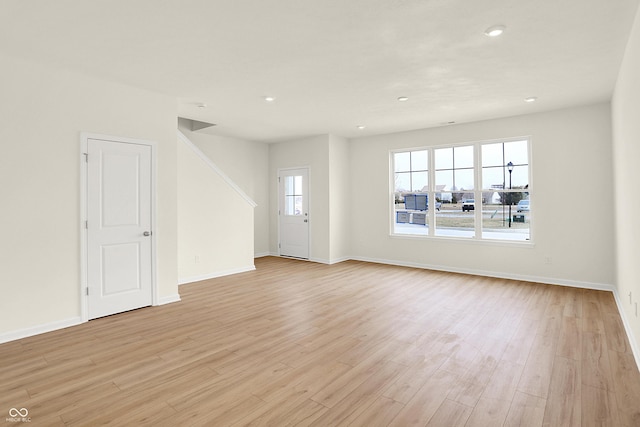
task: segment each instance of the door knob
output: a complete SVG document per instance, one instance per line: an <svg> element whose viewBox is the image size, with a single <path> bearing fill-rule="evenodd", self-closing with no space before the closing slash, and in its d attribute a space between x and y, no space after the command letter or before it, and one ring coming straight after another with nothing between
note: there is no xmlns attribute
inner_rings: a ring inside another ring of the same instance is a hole
<svg viewBox="0 0 640 427"><path fill-rule="evenodd" d="M143 231L143 236L148 237L149 235L150 237L152 233L149 231L145 231L144 233Z"/></svg>

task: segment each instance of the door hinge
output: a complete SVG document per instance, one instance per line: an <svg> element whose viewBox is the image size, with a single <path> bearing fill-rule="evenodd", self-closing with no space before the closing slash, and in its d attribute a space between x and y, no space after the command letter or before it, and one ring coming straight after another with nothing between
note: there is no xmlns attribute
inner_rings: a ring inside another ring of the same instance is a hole
<svg viewBox="0 0 640 427"><path fill-rule="evenodd" d="M85 163L88 163L88 153L83 153L83 154L85 157Z"/></svg>
<svg viewBox="0 0 640 427"><path fill-rule="evenodd" d="M281 244L279 242L278 247L281 248Z"/></svg>
<svg viewBox="0 0 640 427"><path fill-rule="evenodd" d="M85 229L88 229L88 222L86 219L85 224Z"/></svg>
<svg viewBox="0 0 640 427"><path fill-rule="evenodd" d="M86 290L86 294L88 297L89 293L89 289L87 286Z"/></svg>

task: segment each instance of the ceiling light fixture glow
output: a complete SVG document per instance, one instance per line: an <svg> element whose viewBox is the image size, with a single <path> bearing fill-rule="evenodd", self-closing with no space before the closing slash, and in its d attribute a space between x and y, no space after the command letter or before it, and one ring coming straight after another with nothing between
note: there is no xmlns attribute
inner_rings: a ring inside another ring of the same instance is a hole
<svg viewBox="0 0 640 427"><path fill-rule="evenodd" d="M405 96L400 96L402 97L398 97L397 100L401 102L404 102L408 100L409 98Z"/></svg>
<svg viewBox="0 0 640 427"><path fill-rule="evenodd" d="M537 99L537 97L528 97L524 99L525 102L530 103L535 102Z"/></svg>
<svg viewBox="0 0 640 427"><path fill-rule="evenodd" d="M499 36L503 34L506 28L504 25L495 25L485 30L484 34L490 37L495 37Z"/></svg>
<svg viewBox="0 0 640 427"><path fill-rule="evenodd" d="M362 125L358 125L357 128L358 130L362 130L366 128L366 126Z"/></svg>
<svg viewBox="0 0 640 427"><path fill-rule="evenodd" d="M276 98L271 96L265 96L263 99L267 102L274 102Z"/></svg>

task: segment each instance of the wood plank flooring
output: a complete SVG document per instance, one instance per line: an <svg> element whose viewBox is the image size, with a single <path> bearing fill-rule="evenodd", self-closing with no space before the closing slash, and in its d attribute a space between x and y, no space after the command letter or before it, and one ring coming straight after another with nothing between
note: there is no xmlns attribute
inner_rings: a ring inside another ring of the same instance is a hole
<svg viewBox="0 0 640 427"><path fill-rule="evenodd" d="M151 307L96 320L74 327L0 345L0 420L12 408L28 408L31 425L61 426L126 425L180 426L347 426L640 426L640 376L611 293L349 261L332 266L268 257L256 260L257 271L180 286L182 302L159 307Z"/></svg>

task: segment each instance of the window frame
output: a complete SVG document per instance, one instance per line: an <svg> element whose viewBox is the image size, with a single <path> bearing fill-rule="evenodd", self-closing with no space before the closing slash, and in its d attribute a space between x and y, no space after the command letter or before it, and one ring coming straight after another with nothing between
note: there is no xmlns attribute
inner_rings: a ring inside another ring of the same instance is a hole
<svg viewBox="0 0 640 427"><path fill-rule="evenodd" d="M389 182L389 228L391 237L415 239L442 239L450 241L478 242L496 244L534 246L534 223L532 211L527 212L529 228L527 240L503 239L483 237L483 200L482 196L484 191L482 155L482 149L484 145L523 141L527 142L527 185L526 190L529 200L534 199L534 189L532 175L532 136L521 136L496 139L433 145L389 150L390 177ZM428 162L428 189L427 193L429 200L435 200L436 188L435 151L439 149L460 147L461 146L473 146L473 155L474 161L473 165L474 187L473 191L476 209L474 209L474 235L469 237L436 235L436 209L427 209L427 233L400 233L396 231L395 178L395 154L402 153L427 150ZM503 188L497 193L516 193L523 192L522 188L513 189ZM508 182L504 182L505 188Z"/></svg>

